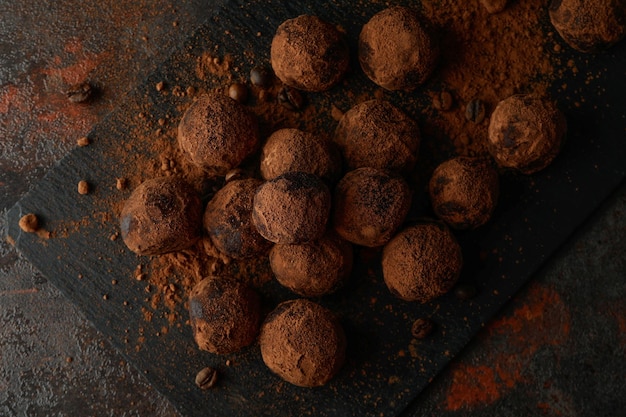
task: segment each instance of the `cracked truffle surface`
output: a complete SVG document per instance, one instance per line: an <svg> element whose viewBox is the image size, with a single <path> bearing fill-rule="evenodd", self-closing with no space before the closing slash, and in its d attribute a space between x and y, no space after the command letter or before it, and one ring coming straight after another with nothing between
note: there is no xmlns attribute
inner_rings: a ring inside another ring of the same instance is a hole
<svg viewBox="0 0 626 417"><path fill-rule="evenodd" d="M196 342L200 349L217 354L226 354L235 352L252 343L255 339L259 329L260 317L260 302L257 293L246 284L235 281L227 277L207 277L195 285L189 296L189 306L190 322Z"/></svg>
<svg viewBox="0 0 626 417"><path fill-rule="evenodd" d="M156 255L185 249L193 245L200 236L202 217L202 206L199 197L193 188L183 180L177 177L162 177L145 181L134 190L123 206L120 217L120 227L123 240L129 249L140 255Z"/></svg>
<svg viewBox="0 0 626 417"><path fill-rule="evenodd" d="M336 182L341 174L341 161L339 152L333 143L319 135L291 128L277 130L271 134L264 146L261 154L260 171L264 179L269 180L288 172L307 172L318 176L330 184Z"/></svg>
<svg viewBox="0 0 626 417"><path fill-rule="evenodd" d="M291 384L303 387L312 387L324 385L339 371L345 361L346 339L342 326L331 311L311 301L303 299L282 302L267 318L262 327L259 341L263 360L270 370Z"/></svg>
<svg viewBox="0 0 626 417"><path fill-rule="evenodd" d="M552 0L549 10L550 21L563 39L572 47L581 52L596 52L608 48L623 38L626 34L626 1L622 0Z"/></svg>
<svg viewBox="0 0 626 417"><path fill-rule="evenodd" d="M204 228L213 243L219 251L229 257L236 259L242 259L262 254L268 250L271 244L259 234L252 222L251 216L253 204L253 198L257 189L263 182L257 179L250 178L239 180L229 181L218 191L207 205L204 215Z"/></svg>
<svg viewBox="0 0 626 417"><path fill-rule="evenodd" d="M206 94L194 101L184 114L178 126L178 143L184 155L195 165L214 175L223 175L230 170L236 167L247 157L257 149L259 140L257 120L246 108L236 101L225 95L217 94Z"/></svg>
<svg viewBox="0 0 626 417"><path fill-rule="evenodd" d="M321 179L312 174L301 172L289 172L266 182L258 188L254 196L252 217L253 223L261 235L271 242L283 244L295 244L309 242L321 237L325 232L331 205L331 196L328 188Z"/></svg>
<svg viewBox="0 0 626 417"><path fill-rule="evenodd" d="M461 157L456 157L440 164L434 171L429 184L429 192L433 209L437 216L455 229L473 229L486 223L491 217L497 203L499 192L499 180L497 172L489 161L481 158Z"/></svg>
<svg viewBox="0 0 626 417"><path fill-rule="evenodd" d="M272 67L277 77L286 85L305 91L318 92L328 90L342 78L349 65L349 51L341 33L333 25L322 20L318 16L303 15L287 20L278 27L271 44L270 54Z"/></svg>
<svg viewBox="0 0 626 417"><path fill-rule="evenodd" d="M382 246L389 241L397 229L401 225L409 211L411 203L411 193L408 185L402 177L391 172L372 168L360 168L349 172L340 180L335 189L333 204L333 225L336 232L347 241L360 245L370 247Z"/></svg>
<svg viewBox="0 0 626 417"><path fill-rule="evenodd" d="M301 296L310 297L317 297L331 293L343 285L349 277L352 267L353 258L352 245L332 233L324 236L318 240L308 243L297 245L275 245L270 252L270 264L277 280L282 285Z"/></svg>
<svg viewBox="0 0 626 417"><path fill-rule="evenodd" d="M366 75L376 84L388 90L413 90L424 82L430 76L436 65L439 54L438 44L433 38L427 29L425 24L415 11L406 7L396 6L383 10L372 17L363 27L359 37L358 48L358 55L361 66Z"/></svg>
<svg viewBox="0 0 626 417"><path fill-rule="evenodd" d="M384 281L391 292L396 296L407 301L417 301L421 303L426 303L448 292L458 280L463 264L460 246L448 228L443 224L433 222L414 225L400 232L384 247L382 259L382 266Z"/></svg>
<svg viewBox="0 0 626 417"><path fill-rule="evenodd" d="M492 113L488 130L488 150L500 166L513 169L526 174L530 174L542 170L551 163L560 151L567 127L565 118L553 102L537 96L529 95L515 95L500 101Z"/></svg>
<svg viewBox="0 0 626 417"><path fill-rule="evenodd" d="M369 167L399 171L405 173L410 172L415 165L420 143L420 133L417 124L402 111L385 100L369 100L355 106L345 113L339 122L334 135L334 141L340 148L348 166L352 169L363 167Z"/></svg>

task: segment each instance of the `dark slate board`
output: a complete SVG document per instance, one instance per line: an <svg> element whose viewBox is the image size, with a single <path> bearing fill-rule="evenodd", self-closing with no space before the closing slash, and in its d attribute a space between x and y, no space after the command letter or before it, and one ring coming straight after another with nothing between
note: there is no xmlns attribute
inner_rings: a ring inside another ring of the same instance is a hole
<svg viewBox="0 0 626 417"><path fill-rule="evenodd" d="M157 317L148 323L143 318L145 284L129 278L140 259L129 252L120 240L112 241L108 237L117 231L117 220L105 211L103 201L121 198L114 188L115 178L134 167L112 159L120 147L128 144L128 154L149 152L133 135L137 128L136 108L148 107L155 120L169 113L176 124L180 115L176 107L186 99L158 94L153 87L159 80L171 85L193 85L195 58L218 44L216 55L254 50L256 61L267 60L270 37L257 37L255 33L271 34L284 19L308 12L342 24L354 49L360 26L381 6L359 4L357 14L355 2L339 1L327 6L306 6L293 2L243 5L232 1L222 8L129 97L127 102L89 133L94 145L75 149L9 211L9 233L21 252L71 299L124 356L141 371L185 416L259 416L263 415L376 416L410 415L410 403L437 373L515 293L624 178L626 154L626 42L578 67L579 73L559 82L595 91L577 108L566 96L559 99L569 121L569 138L564 151L549 168L529 178L506 173L502 178L502 198L493 220L488 226L470 233L458 233L467 262L462 279L476 284L480 292L472 301L459 301L449 294L428 305L401 302L391 297L381 281L377 251L360 251L355 271L348 288L319 301L338 313L349 337L348 362L338 376L323 388L303 389L282 382L263 366L257 345L237 354L221 357L198 351L192 339L190 328L182 322L165 335L155 336L166 323ZM36 212L45 221L45 227L58 233L55 238L46 240L19 231L18 219L27 212ZM208 364L222 369L221 384L214 390L202 393L192 382L197 371ZM412 341L409 329L414 318L428 315L436 321L439 331L423 342ZM323 97L310 96L312 106L324 101L346 107L349 103L342 89L336 89ZM270 282L260 289L268 304L292 297ZM349 81L352 91L373 92L372 85L356 70ZM87 178L95 187L91 196L80 196L75 191L78 180ZM420 121L421 117L414 98L409 107L400 94L393 100ZM134 341L141 327L146 340L137 352ZM585 75L600 73L601 77L585 87ZM331 130L334 123L329 117L325 123ZM245 74L251 63L241 62ZM233 362L228 368L224 364L228 358ZM118 284L113 288L110 280L117 279Z"/></svg>

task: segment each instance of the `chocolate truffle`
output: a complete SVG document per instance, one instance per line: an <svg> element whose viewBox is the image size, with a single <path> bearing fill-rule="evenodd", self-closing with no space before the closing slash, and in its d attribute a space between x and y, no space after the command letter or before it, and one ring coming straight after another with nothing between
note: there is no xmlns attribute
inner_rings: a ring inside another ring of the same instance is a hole
<svg viewBox="0 0 626 417"><path fill-rule="evenodd" d="M336 187L334 197L333 224L336 231L341 237L350 242L367 247L375 247L383 245L389 241L398 227L402 224L410 208L411 202L411 193L408 185L402 177L391 172L367 167L357 169L349 172L340 180Z"/></svg>
<svg viewBox="0 0 626 417"><path fill-rule="evenodd" d="M435 170L430 180L429 190L432 206L436 215L452 227L458 229L473 229L486 223L491 217L496 205L499 193L499 182L498 173L489 161L485 159L468 157L456 157L440 164Z"/></svg>
<svg viewBox="0 0 626 417"><path fill-rule="evenodd" d="M125 203L121 212L120 221L121 234L124 242L130 250L140 255L156 255L185 249L194 244L200 235L202 220L202 204L194 189L178 177L162 177L145 181L136 188Z"/></svg>
<svg viewBox="0 0 626 417"><path fill-rule="evenodd" d="M358 55L361 66L366 75L376 84L388 90L402 90L409 91L414 89L424 82L431 74L437 63L439 52L438 44L429 32L425 24L415 11L406 7L396 6L383 10L372 17L363 27L359 37L358 48Z"/></svg>
<svg viewBox="0 0 626 417"><path fill-rule="evenodd" d="M244 106L227 96L219 94L208 94L200 97L193 103L184 114L178 127L178 143L184 155L194 164L205 170L210 174L223 175L231 169L237 166L248 156L256 150L259 142L257 122L255 116L248 112Z"/></svg>
<svg viewBox="0 0 626 417"><path fill-rule="evenodd" d="M278 282L292 291L302 296L309 297L317 297L331 293L343 285L350 275L353 260L352 245L333 234L328 234L316 241L298 245L275 245L270 252L270 264Z"/></svg>
<svg viewBox="0 0 626 417"><path fill-rule="evenodd" d="M189 306L190 322L195 340L200 349L217 354L226 354L235 352L252 343L255 339L259 329L260 317L260 301L257 293L246 284L238 282L228 277L207 277L195 285L189 296Z"/></svg>
<svg viewBox="0 0 626 417"><path fill-rule="evenodd" d="M596 52L609 47L616 43L626 35L626 0L552 0L549 10L550 20L557 31L568 44L575 49L582 52Z"/></svg>
<svg viewBox="0 0 626 417"><path fill-rule="evenodd" d="M271 44L271 63L276 76L286 85L305 91L318 92L328 90L342 78L348 67L349 61L349 52L341 34L335 26L323 21L316 16L302 15L284 22L278 27Z"/></svg>
<svg viewBox="0 0 626 417"><path fill-rule="evenodd" d="M257 179L250 178L238 180L229 181L218 191L207 205L204 215L204 228L216 248L226 256L237 259L242 259L262 254L268 250L271 244L259 234L256 228L252 223L251 217L254 193L263 182Z"/></svg>
<svg viewBox="0 0 626 417"><path fill-rule="evenodd" d="M347 164L351 169L366 167L395 170L407 173L412 170L415 164L420 143L420 134L417 124L403 112L385 100L371 100L356 105L343 115L335 131L334 140L340 148Z"/></svg>
<svg viewBox="0 0 626 417"><path fill-rule="evenodd" d="M312 174L301 172L289 172L264 183L258 188L254 196L252 218L254 224L261 235L271 242L285 244L297 244L312 241L321 237L324 233L330 212L331 196L328 188L321 179Z"/></svg>
<svg viewBox="0 0 626 417"><path fill-rule="evenodd" d="M335 145L322 136L292 128L287 128L276 131L269 137L262 150L260 166L261 175L268 181L287 172L299 171L314 174L329 183L334 183L339 179L341 172L341 162L339 152Z"/></svg>
<svg viewBox="0 0 626 417"><path fill-rule="evenodd" d="M384 247L382 259L382 266L384 281L392 293L403 300L425 303L448 292L458 280L463 264L460 246L448 228L442 223L431 222L414 225L400 232Z"/></svg>
<svg viewBox="0 0 626 417"><path fill-rule="evenodd" d="M489 151L499 165L503 167L514 169L526 174L530 174L541 170L551 163L559 152L566 132L566 121L564 116L551 101L531 95L515 95L499 102L492 114L488 130L488 147Z"/></svg>
<svg viewBox="0 0 626 417"><path fill-rule="evenodd" d="M325 385L340 369L345 361L346 339L342 326L332 312L314 302L303 299L282 302L267 318L262 327L259 341L263 360L270 370L291 384L303 387L313 387Z"/></svg>

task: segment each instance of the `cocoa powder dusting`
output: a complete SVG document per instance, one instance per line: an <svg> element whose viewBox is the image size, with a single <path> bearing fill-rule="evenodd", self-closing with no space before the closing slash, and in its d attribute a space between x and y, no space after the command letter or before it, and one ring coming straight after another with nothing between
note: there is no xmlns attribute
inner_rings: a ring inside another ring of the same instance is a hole
<svg viewBox="0 0 626 417"><path fill-rule="evenodd" d="M541 16L547 16L546 2L537 0L511 2L502 13L492 15L478 2L460 2L453 0L423 0L421 11L441 34L441 51L440 62L432 77L433 85L440 84L442 89L451 93L456 104L452 111L435 111L431 108L427 118L428 124L422 128L424 133L446 142L451 141L455 155L486 155L487 127L490 113L500 100L517 93L545 94L555 75L549 52L552 48L551 40L552 34L547 35L541 25ZM465 109L470 101L477 98L486 104L487 118L481 123L472 123L466 120ZM432 91L433 98L438 91Z"/></svg>

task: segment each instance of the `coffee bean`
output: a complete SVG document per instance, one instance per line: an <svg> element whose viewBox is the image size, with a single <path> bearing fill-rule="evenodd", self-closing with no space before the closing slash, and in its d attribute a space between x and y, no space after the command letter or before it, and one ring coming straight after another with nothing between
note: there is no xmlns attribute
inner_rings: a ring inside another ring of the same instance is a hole
<svg viewBox="0 0 626 417"><path fill-rule="evenodd" d="M301 93L297 90L288 86L284 86L280 91L278 95L278 99L281 104L290 110L295 111L301 110L304 104L304 99Z"/></svg>
<svg viewBox="0 0 626 417"><path fill-rule="evenodd" d="M252 69L250 73L250 80L253 85L264 88L270 87L272 85L274 78L274 74L270 69L266 67L259 66Z"/></svg>
<svg viewBox="0 0 626 417"><path fill-rule="evenodd" d="M446 111L450 110L453 104L453 97L448 91L442 91L437 93L433 96L432 103L434 108L441 111Z"/></svg>
<svg viewBox="0 0 626 417"><path fill-rule="evenodd" d="M455 287L454 293L457 298L461 300L468 300L473 298L477 295L477 290L475 286L470 284L460 284Z"/></svg>
<svg viewBox="0 0 626 417"><path fill-rule="evenodd" d="M195 382L198 387L203 390L209 389L214 387L218 378L218 374L216 369L210 367L206 367L199 371L195 378Z"/></svg>
<svg viewBox="0 0 626 417"><path fill-rule="evenodd" d="M92 87L89 83L83 82L85 83L76 84L70 87L65 93L69 101L76 103L83 103L87 101L92 97L93 91Z"/></svg>
<svg viewBox="0 0 626 417"><path fill-rule="evenodd" d="M228 93L229 97L237 101L242 104L246 102L248 98L248 89L245 84L239 83L234 83L229 86Z"/></svg>
<svg viewBox="0 0 626 417"><path fill-rule="evenodd" d="M484 120L485 116L485 108L484 104L481 100L477 99L473 99L467 104L465 115L467 120L476 124L480 123Z"/></svg>
<svg viewBox="0 0 626 417"><path fill-rule="evenodd" d="M423 339L430 335L434 329L434 325L433 321L427 318L419 318L414 321L411 330L412 336L418 339Z"/></svg>

